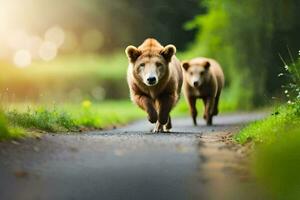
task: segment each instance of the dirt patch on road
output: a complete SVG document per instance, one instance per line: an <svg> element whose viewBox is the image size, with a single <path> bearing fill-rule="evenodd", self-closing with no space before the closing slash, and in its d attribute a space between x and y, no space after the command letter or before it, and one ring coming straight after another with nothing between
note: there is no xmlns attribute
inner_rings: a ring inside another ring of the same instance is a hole
<svg viewBox="0 0 300 200"><path fill-rule="evenodd" d="M227 132L217 132L215 133L210 133L202 135L199 139L199 154L202 164L200 168L202 181L206 183L205 186L209 195L209 199L261 199L262 197L261 193L260 193L254 177L251 175L251 171L249 165L250 155L249 157L250 150L249 146L242 146L235 143L231 139L232 134Z"/></svg>

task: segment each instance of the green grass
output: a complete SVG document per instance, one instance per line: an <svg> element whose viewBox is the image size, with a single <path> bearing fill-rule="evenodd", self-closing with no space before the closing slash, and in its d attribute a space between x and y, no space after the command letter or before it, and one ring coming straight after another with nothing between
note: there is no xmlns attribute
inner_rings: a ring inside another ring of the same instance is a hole
<svg viewBox="0 0 300 200"><path fill-rule="evenodd" d="M1 111L0 113L0 141L6 140L19 138L27 136L29 136L29 133L27 133L22 129L21 128L9 127L6 119L3 113Z"/></svg>
<svg viewBox="0 0 300 200"><path fill-rule="evenodd" d="M289 200L298 200L300 196L300 175L299 171L300 167L300 153L299 149L300 145L300 128L299 124L296 126L291 128L285 132L284 131L285 136L278 138L271 143L260 145L257 148L253 156L252 165L253 174L257 177L257 179L264 189L266 191L271 195L272 199L276 200L280 200L284 199Z"/></svg>
<svg viewBox="0 0 300 200"><path fill-rule="evenodd" d="M34 131L57 132L75 132L84 130L99 129L122 125L140 118L146 118L146 113L128 100L118 101L106 101L94 103L87 100L80 103L56 104L44 104L22 103L9 104L5 105L5 115L11 127L19 127ZM181 100L172 112L172 116L188 116L189 114L187 105L182 97ZM226 112L233 111L225 100L220 103L220 112ZM203 110L203 106L201 101L198 101L199 120L201 118Z"/></svg>
<svg viewBox="0 0 300 200"><path fill-rule="evenodd" d="M278 108L271 115L264 119L251 124L245 128L233 138L238 142L242 144L252 141L254 145L254 153L252 154L251 167L253 173L264 190L267 193L275 200L287 199L288 200L298 200L300 196L300 175L299 171L300 167L300 153L299 149L300 145L300 104L299 100L290 105L285 105Z"/></svg>
<svg viewBox="0 0 300 200"><path fill-rule="evenodd" d="M85 101L80 104L43 105L27 104L22 103L9 105L5 111L6 116L10 125L14 127L20 127L32 130L51 132L62 132L77 131L89 129L100 129L115 125L120 125L144 116L144 114L129 101L110 101L94 104L88 101Z"/></svg>
<svg viewBox="0 0 300 200"><path fill-rule="evenodd" d="M277 108L271 115L264 119L253 123L249 125L240 131L234 138L239 143L243 144L249 141L253 141L257 143L271 143L279 138L284 138L291 128L296 127L300 127L300 103L298 102L294 104L282 106Z"/></svg>

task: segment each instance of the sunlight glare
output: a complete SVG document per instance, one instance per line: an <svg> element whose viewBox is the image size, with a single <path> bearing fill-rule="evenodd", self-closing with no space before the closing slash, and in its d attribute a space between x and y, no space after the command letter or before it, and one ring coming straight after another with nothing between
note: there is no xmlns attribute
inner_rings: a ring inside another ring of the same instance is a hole
<svg viewBox="0 0 300 200"><path fill-rule="evenodd" d="M8 44L10 48L16 50L24 48L26 48L27 44L26 44L28 40L28 36L26 32L23 30L16 30L14 31L10 31L12 32L8 34Z"/></svg>

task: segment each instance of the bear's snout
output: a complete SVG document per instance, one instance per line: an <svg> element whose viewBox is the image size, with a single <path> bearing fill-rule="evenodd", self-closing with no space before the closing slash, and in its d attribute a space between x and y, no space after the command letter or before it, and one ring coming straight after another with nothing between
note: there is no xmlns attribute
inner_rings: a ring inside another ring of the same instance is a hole
<svg viewBox="0 0 300 200"><path fill-rule="evenodd" d="M199 81L194 81L193 83L194 87L198 87L199 85Z"/></svg>
<svg viewBox="0 0 300 200"><path fill-rule="evenodd" d="M157 78L153 76L147 78L147 82L149 85L153 85L156 84L157 80Z"/></svg>

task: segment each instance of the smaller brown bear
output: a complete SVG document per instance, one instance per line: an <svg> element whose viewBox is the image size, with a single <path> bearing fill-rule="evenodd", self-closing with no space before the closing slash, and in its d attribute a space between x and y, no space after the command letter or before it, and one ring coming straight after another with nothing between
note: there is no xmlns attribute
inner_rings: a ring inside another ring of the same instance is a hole
<svg viewBox="0 0 300 200"><path fill-rule="evenodd" d="M194 125L197 125L196 117L197 119L197 113L196 102L197 98L202 98L205 108L203 117L206 121L206 125L212 125L212 117L218 114L218 104L221 91L224 85L224 76L223 72L219 63L212 59L202 57L204 58L195 58L189 61L182 62L182 66L184 70L184 80L183 87L184 95L189 106Z"/></svg>
<svg viewBox="0 0 300 200"><path fill-rule="evenodd" d="M153 132L166 132L170 130L172 126L171 123L170 113L178 101L179 100L183 79L183 75L180 61L175 57L176 50L175 46L171 45L163 46L155 39L149 38L144 41L139 47L132 46L128 46L125 51L129 61L129 64L127 72L127 79L130 91L130 96L133 102L137 104L142 109L148 113L148 120L152 123L156 123L156 126Z"/></svg>

